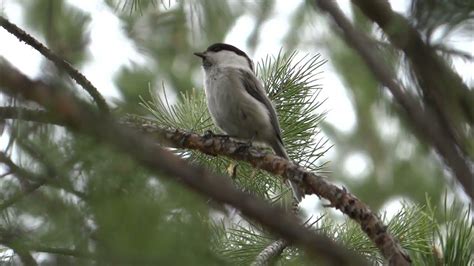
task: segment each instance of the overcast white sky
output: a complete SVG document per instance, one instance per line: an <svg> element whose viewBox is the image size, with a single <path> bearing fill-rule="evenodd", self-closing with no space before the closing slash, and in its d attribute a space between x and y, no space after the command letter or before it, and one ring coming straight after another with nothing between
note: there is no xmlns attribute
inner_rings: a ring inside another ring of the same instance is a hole
<svg viewBox="0 0 474 266"><path fill-rule="evenodd" d="M132 62L144 62L143 57L135 50L133 45L125 36L120 27L120 22L109 8L105 5L103 0L68 0L67 2L91 14L92 19L89 28L91 34L89 50L92 60L80 69L101 92L108 99L120 97L113 83L114 74L119 70L122 65ZM340 130L349 131L353 128L356 122L351 103L345 91L344 86L332 68L330 62L324 66L324 73L322 77L323 92L322 97L328 98L323 108L329 111L326 120ZM302 0L294 1L278 0L273 18L266 22L261 32L260 43L253 55L255 62L269 53L277 54L282 45L282 40L288 27L288 17ZM42 57L39 53L23 43L1 28L0 33L0 54L18 68L31 77L39 76L39 65ZM254 22L251 16L246 15L240 18L224 41L246 50L245 37L249 35L253 27ZM12 22L24 28L22 9L15 1L5 0L0 0L0 13L7 16ZM363 172L368 163L359 155L355 154L349 158L345 166L357 176L357 172ZM455 60L455 66L466 81L472 85L474 64L459 60ZM455 44L458 48L468 51L472 54L473 40L472 36L463 40L457 40ZM404 13L408 8L406 0L390 1L394 10ZM349 0L340 0L339 2L344 12L350 16ZM395 200L387 205L394 209L399 202ZM0 148L4 147L5 139L4 135L0 140ZM301 51L306 52L319 52L317 51ZM306 204L315 204L312 201ZM109 43L115 43L111 47Z"/></svg>

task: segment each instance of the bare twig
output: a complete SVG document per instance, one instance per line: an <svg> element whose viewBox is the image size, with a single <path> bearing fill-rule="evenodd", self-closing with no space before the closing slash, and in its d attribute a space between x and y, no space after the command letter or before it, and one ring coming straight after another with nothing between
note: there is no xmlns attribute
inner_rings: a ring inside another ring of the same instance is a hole
<svg viewBox="0 0 474 266"><path fill-rule="evenodd" d="M38 51L43 55L50 60L59 68L64 70L79 84L89 93L96 103L101 110L107 113L109 112L108 105L103 97L90 81L82 74L70 64L61 58L50 50L37 40L14 24L7 20L7 19L0 15L0 26L4 28L20 40L31 46Z"/></svg>
<svg viewBox="0 0 474 266"><path fill-rule="evenodd" d="M388 88L402 108L406 117L418 134L423 139L432 145L435 149L444 159L446 163L452 170L466 192L472 199L474 196L473 186L474 174L469 162L465 159L462 153L457 147L450 135L439 121L435 113L430 108L423 108L419 102L415 101L397 81L387 66L383 63L383 59L379 56L375 45L372 40L363 33L355 29L333 1L327 0L317 0L316 2L319 7L329 13L342 31L348 44L358 51L360 55L374 75L384 85Z"/></svg>
<svg viewBox="0 0 474 266"><path fill-rule="evenodd" d="M33 81L9 65L0 60L0 66L3 70L0 74L0 86L4 92L12 96L19 95L26 99L34 101L48 109L60 121L73 130L90 136L104 143L109 144L127 154L147 168L157 173L162 173L164 177L171 177L199 193L218 201L233 206L238 209L246 216L264 225L273 232L290 242L299 245L311 254L319 257L323 257L335 265L363 265L367 262L359 256L335 243L326 237L315 233L299 224L293 215L285 213L282 209L275 207L256 197L236 189L230 182L228 177L220 176L211 173L204 168L190 165L170 152L157 146L155 141L143 135L139 135L124 126L113 121L112 117L95 112L86 104L64 92L56 90L39 81ZM349 193L341 190L339 194L335 195L333 201L353 217L362 218L371 222L367 228L376 228L375 232L370 232L371 238L386 244L386 237L393 241L378 218L371 213L368 217L359 217L367 214L365 209L359 210L358 201L351 198ZM204 139L209 149L218 150L216 146L221 144L218 138L207 139L194 134L169 134L169 140L185 143L188 145L199 144L203 149ZM257 150L252 150L257 152L263 167L270 167L269 163L276 163L275 170L282 171L291 164L280 158L270 155L266 156ZM315 190L328 190L326 181L313 180L311 187ZM289 167L286 175L300 180L305 179L305 175L297 177L297 167L293 166L292 171ZM243 158L241 153L234 150L237 156ZM237 148L229 143L227 147ZM180 139L171 137L180 135ZM246 156L253 156L249 152ZM197 143L192 140L201 141ZM351 204L347 203L350 199Z"/></svg>
<svg viewBox="0 0 474 266"><path fill-rule="evenodd" d="M278 239L270 244L259 253L251 265L254 266L265 266L270 264L270 262L283 252L283 250L287 247L288 243L283 239Z"/></svg>

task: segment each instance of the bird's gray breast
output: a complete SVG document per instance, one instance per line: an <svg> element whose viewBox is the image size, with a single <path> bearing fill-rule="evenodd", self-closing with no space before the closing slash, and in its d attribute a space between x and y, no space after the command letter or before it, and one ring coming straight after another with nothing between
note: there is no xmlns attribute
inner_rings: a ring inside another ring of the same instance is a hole
<svg viewBox="0 0 474 266"><path fill-rule="evenodd" d="M263 104L262 104L246 92L241 81L241 77L234 70L227 68L210 70L206 74L206 84L205 88L209 111L216 125L226 133L234 137L246 139L254 138L257 140L264 135L269 134L270 125L268 112Z"/></svg>

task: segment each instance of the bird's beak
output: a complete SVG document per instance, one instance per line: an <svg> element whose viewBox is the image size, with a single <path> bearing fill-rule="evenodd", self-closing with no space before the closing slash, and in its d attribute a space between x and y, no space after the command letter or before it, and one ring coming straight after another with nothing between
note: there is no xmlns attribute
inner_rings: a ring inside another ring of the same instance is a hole
<svg viewBox="0 0 474 266"><path fill-rule="evenodd" d="M195 55L203 59L205 59L205 52L194 52L194 56Z"/></svg>

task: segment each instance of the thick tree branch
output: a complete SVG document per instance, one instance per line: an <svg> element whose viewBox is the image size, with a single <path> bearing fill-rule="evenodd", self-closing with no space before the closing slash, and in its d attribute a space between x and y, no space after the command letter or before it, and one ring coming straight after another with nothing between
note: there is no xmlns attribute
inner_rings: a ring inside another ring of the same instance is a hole
<svg viewBox="0 0 474 266"><path fill-rule="evenodd" d="M80 85L88 92L101 110L108 113L109 111L108 105L103 97L90 81L82 74L70 64L61 58L50 50L37 40L14 24L8 21L7 19L0 15L0 26L4 28L9 32L15 36L20 40L31 46L38 51L43 55L50 60L59 68L64 70Z"/></svg>
<svg viewBox="0 0 474 266"><path fill-rule="evenodd" d="M298 223L295 217L281 209L271 205L260 199L247 193L235 189L227 177L213 174L204 168L190 165L170 152L157 146L156 142L144 135L140 135L120 124L114 122L112 117L95 112L89 106L63 91L56 90L39 81L33 81L6 63L0 60L0 86L4 92L12 96L21 96L26 99L34 101L48 109L58 120L72 130L91 136L101 142L109 144L127 154L141 164L154 172L163 174L185 185L199 193L218 201L231 205L240 210L242 214L262 224L281 237L304 248L310 254L324 258L336 265L363 265L367 263L359 256L340 246L324 236L316 234ZM354 217L359 217L376 224L368 224L367 229L375 242L384 245L382 248L390 249L396 243L376 216L370 213L370 217L366 217L368 209L356 209L360 206L358 201L350 197L349 193L339 189L340 193L336 195L334 201ZM219 138L208 138L188 133L178 134L173 138L173 133L169 131L169 140L186 143L187 145L218 150L216 145L222 145ZM285 166L290 166L289 162L271 155L260 157L265 154L253 149L264 166L269 167L268 163L275 164L277 170L283 171ZM288 176L302 180L304 176L296 177L296 165L286 171ZM317 185L325 186L326 182L314 180L312 187L318 191ZM237 148L239 146L229 143L229 147ZM199 139L200 143L192 142ZM350 207L346 201L351 201Z"/></svg>
<svg viewBox="0 0 474 266"><path fill-rule="evenodd" d="M402 86L398 84L396 79L377 52L377 48L373 41L362 32L355 29L334 2L329 0L317 0L316 3L321 9L329 13L332 17L337 25L342 31L346 42L356 50L377 79L388 88L394 97L401 106L405 116L421 138L431 144L442 157L451 169L466 192L472 198L474 198L474 175L473 170L468 159L465 158L443 125L438 119L436 113L429 108L425 108L409 94Z"/></svg>

